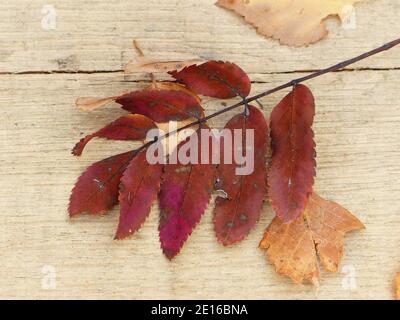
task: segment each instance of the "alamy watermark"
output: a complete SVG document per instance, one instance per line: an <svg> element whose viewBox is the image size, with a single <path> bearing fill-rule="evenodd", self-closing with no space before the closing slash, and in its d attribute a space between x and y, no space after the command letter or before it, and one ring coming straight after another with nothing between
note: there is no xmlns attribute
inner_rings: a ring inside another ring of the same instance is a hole
<svg viewBox="0 0 400 320"><path fill-rule="evenodd" d="M344 265L341 270L341 273L344 274L344 275L341 282L342 289L346 290L353 291L357 289L357 285L356 268L352 265Z"/></svg>
<svg viewBox="0 0 400 320"><path fill-rule="evenodd" d="M41 288L44 290L52 290L56 289L57 285L56 278L56 269L54 266L50 265L44 265L41 270L41 272L43 276L41 280Z"/></svg>
<svg viewBox="0 0 400 320"><path fill-rule="evenodd" d="M52 5L44 5L41 10L41 13L44 15L41 21L41 25L42 29L47 30L55 30L57 26L57 13L55 7Z"/></svg>
<svg viewBox="0 0 400 320"><path fill-rule="evenodd" d="M342 21L342 27L349 30L356 29L357 24L356 13L356 12L353 5L345 5L342 9L341 15Z"/></svg>
<svg viewBox="0 0 400 320"><path fill-rule="evenodd" d="M224 129L220 130L216 129L202 128L197 131L190 129L169 136L167 146L159 141L149 146L146 152L146 157L149 164L176 164L178 163L183 165L192 164L236 164L235 174L240 175L250 175L254 170L254 159L255 155L254 144L254 129ZM163 130L157 129L152 129L147 134L147 140L152 141L166 134ZM168 132L175 132L177 126L177 122L170 122ZM182 141L177 149L178 141Z"/></svg>

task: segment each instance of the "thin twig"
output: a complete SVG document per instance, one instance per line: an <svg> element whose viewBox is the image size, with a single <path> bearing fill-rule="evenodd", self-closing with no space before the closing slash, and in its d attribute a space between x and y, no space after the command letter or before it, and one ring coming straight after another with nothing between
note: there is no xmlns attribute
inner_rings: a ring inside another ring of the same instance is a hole
<svg viewBox="0 0 400 320"><path fill-rule="evenodd" d="M362 54L358 56L344 61L324 69L315 72L303 77L298 78L261 93L248 98L246 98L239 102L200 119L168 133L144 144L140 149L141 150L158 141L167 138L172 135L196 125L198 125L218 116L241 106L246 105L253 101L257 101L259 99L274 93L320 76L332 72L337 71L369 57L390 49L400 44L400 38L387 43L382 46Z"/></svg>

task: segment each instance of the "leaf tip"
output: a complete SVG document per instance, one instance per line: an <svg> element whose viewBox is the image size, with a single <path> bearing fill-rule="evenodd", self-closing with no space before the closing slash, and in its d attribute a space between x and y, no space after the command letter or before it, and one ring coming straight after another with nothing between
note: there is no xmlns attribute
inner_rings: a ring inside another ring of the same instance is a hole
<svg viewBox="0 0 400 320"><path fill-rule="evenodd" d="M75 144L71 151L71 154L75 156L81 156L84 148L87 142L85 138L82 138L79 142Z"/></svg>
<svg viewBox="0 0 400 320"><path fill-rule="evenodd" d="M126 238L117 232L114 236L113 240L118 241L124 240Z"/></svg>
<svg viewBox="0 0 400 320"><path fill-rule="evenodd" d="M138 226L134 231L133 229L129 229L123 226L120 221L119 227L118 225L117 231L114 237L114 240L123 240L127 238L136 232L139 228Z"/></svg>
<svg viewBox="0 0 400 320"><path fill-rule="evenodd" d="M72 219L76 217L80 214L82 213L80 211L73 208L72 196L71 195L70 202L68 208L68 216L71 220Z"/></svg>
<svg viewBox="0 0 400 320"><path fill-rule="evenodd" d="M163 248L163 252L166 258L170 261L172 261L172 259L174 259L178 254L180 252L172 249Z"/></svg>

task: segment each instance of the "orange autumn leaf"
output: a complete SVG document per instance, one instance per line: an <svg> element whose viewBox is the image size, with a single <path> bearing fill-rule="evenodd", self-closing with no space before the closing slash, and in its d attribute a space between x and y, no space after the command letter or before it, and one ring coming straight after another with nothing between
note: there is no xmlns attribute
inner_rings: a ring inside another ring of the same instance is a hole
<svg viewBox="0 0 400 320"><path fill-rule="evenodd" d="M266 250L268 258L275 265L277 273L290 277L295 283L310 282L317 285L320 275L317 256L318 257L324 269L330 272L337 272L340 261L343 254L344 238L345 234L353 230L363 229L364 225L354 216L347 210L334 202L326 200L313 193L309 198L307 205L302 216L298 219L286 224L276 217L274 219L266 230L264 237L260 243L260 248Z"/></svg>
<svg viewBox="0 0 400 320"><path fill-rule="evenodd" d="M234 11L245 18L244 19L255 27L260 34L278 40L283 44L294 46L302 46L317 42L325 37L328 33L325 23L325 19L331 16L339 17L343 21L352 15L353 8L353 4L362 0L298 0L294 1L290 0L218 0L217 5Z"/></svg>

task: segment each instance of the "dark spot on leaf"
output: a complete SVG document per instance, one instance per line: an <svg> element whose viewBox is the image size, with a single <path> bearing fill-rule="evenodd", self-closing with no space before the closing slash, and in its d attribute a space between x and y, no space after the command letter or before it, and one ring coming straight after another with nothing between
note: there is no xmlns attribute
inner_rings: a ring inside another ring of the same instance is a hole
<svg viewBox="0 0 400 320"><path fill-rule="evenodd" d="M105 184L104 182L97 179L93 179L93 180L97 185L99 189L102 193L103 190L104 192Z"/></svg>
<svg viewBox="0 0 400 320"><path fill-rule="evenodd" d="M132 196L131 192L128 192L128 196L127 200L130 207L132 204Z"/></svg>

